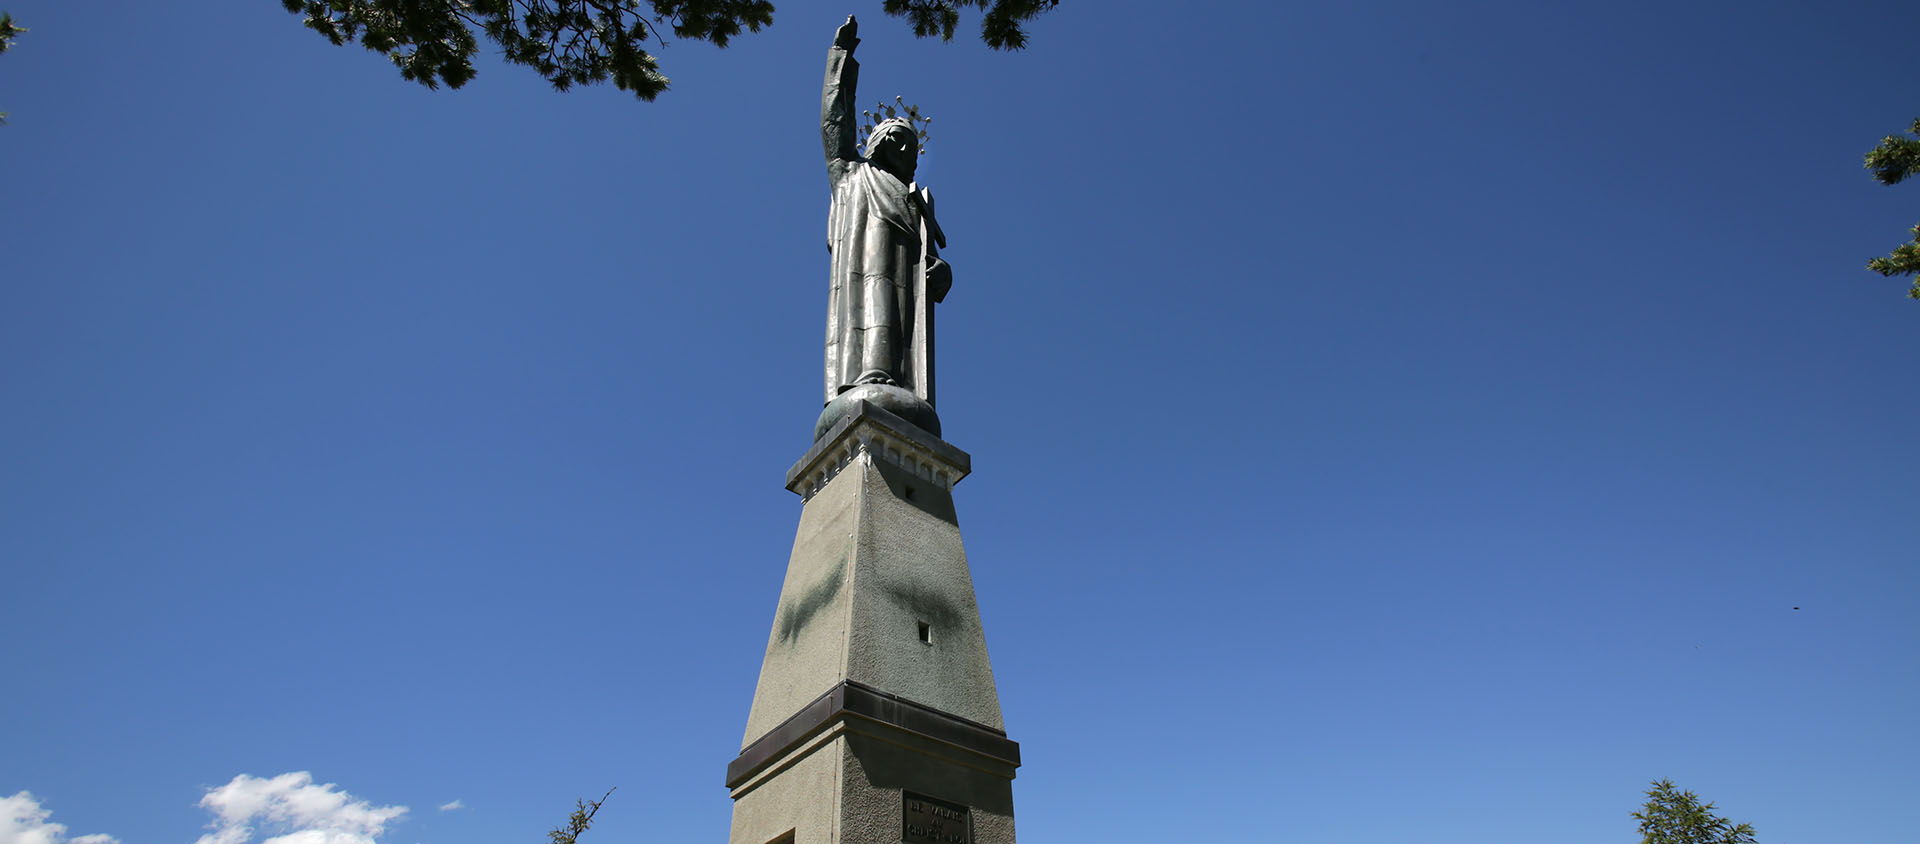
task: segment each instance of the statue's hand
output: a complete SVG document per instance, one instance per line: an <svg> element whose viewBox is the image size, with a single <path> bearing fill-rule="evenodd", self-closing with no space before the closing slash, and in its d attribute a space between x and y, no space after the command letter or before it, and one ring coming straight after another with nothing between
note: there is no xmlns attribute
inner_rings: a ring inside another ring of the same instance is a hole
<svg viewBox="0 0 1920 844"><path fill-rule="evenodd" d="M929 258L926 270L928 293L933 302L938 303L942 302L950 290L953 282L952 270L950 265L943 259L937 257Z"/></svg>
<svg viewBox="0 0 1920 844"><path fill-rule="evenodd" d="M846 21L837 30L834 39L833 46L843 49L851 53L858 44L860 39L856 37L857 33L857 21L853 15L849 15Z"/></svg>

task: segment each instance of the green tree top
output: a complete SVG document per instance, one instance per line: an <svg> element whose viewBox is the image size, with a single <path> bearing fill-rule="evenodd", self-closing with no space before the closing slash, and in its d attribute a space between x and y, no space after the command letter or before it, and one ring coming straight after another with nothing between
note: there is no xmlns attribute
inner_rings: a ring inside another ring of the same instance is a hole
<svg viewBox="0 0 1920 844"><path fill-rule="evenodd" d="M615 788L610 788L600 800L593 801L577 800L577 808L570 816L566 824L549 831L549 844L576 844L580 835L589 829L594 817L599 809Z"/></svg>
<svg viewBox="0 0 1920 844"><path fill-rule="evenodd" d="M1711 803L1702 804L1695 792L1679 790L1668 778L1652 782L1646 793L1648 799L1642 811L1631 813L1640 823L1641 844L1755 844L1754 831L1750 823L1735 824L1713 813L1715 806Z"/></svg>
<svg viewBox="0 0 1920 844"><path fill-rule="evenodd" d="M532 68L558 89L611 80L615 86L650 102L670 83L644 45L666 43L666 35L724 46L744 31L756 32L773 22L774 4L768 0L645 0L561 0L280 0L287 11L304 16L304 24L337 46L353 41L392 60L404 78L431 87L461 87L476 74L471 60L479 48L477 35L498 45L506 61ZM952 40L962 7L983 9L981 38L994 49L1021 49L1028 42L1022 23L1057 5L1060 0L882 0L885 13L908 19L917 35Z"/></svg>
<svg viewBox="0 0 1920 844"><path fill-rule="evenodd" d="M4 53L12 46L14 37L18 34L27 31L25 28L17 26L9 13L0 12L0 53ZM0 125L6 124L6 112L0 110Z"/></svg>
<svg viewBox="0 0 1920 844"><path fill-rule="evenodd" d="M13 37L19 33L27 31L26 29L17 26L9 13L0 12L0 53L4 53L13 43Z"/></svg>
<svg viewBox="0 0 1920 844"><path fill-rule="evenodd" d="M1865 165L1876 180L1885 185L1894 185L1920 172L1920 138L1891 134L1865 156ZM1889 277L1906 275L1917 276L1908 294L1910 298L1920 299L1920 223L1911 228L1914 240L1896 247L1888 256L1870 259L1868 269ZM1920 119L1916 119L1909 131L1912 135L1920 136Z"/></svg>

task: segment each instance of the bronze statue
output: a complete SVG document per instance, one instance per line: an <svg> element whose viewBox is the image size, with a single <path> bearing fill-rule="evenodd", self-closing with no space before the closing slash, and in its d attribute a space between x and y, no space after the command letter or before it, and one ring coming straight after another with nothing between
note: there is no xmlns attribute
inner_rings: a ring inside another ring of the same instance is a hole
<svg viewBox="0 0 1920 844"><path fill-rule="evenodd" d="M857 398L871 401L938 435L938 422L931 409L934 401L932 304L942 301L951 285L951 269L936 253L946 242L934 217L931 193L913 183L921 137L908 119L887 119L872 127L863 157L856 148L855 101L859 64L851 57L857 42L857 22L851 15L837 31L829 53L822 95L822 134L832 195L827 246L831 254L830 294L825 345L825 410L815 434L819 436L838 415L834 409Z"/></svg>

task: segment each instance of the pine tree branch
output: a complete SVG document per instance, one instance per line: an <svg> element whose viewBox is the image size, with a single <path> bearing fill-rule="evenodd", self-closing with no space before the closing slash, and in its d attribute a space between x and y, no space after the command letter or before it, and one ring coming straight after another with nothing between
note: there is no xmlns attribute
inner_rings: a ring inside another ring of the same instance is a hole
<svg viewBox="0 0 1920 844"><path fill-rule="evenodd" d="M1920 173L1920 137L1892 135L1883 139L1880 144L1865 155L1865 166L1872 174L1874 179L1885 185L1895 185L1909 177ZM1866 265L1869 270L1887 277L1914 275L1915 279L1908 293L1910 299L1920 300L1920 224L1911 229L1914 241L1897 246L1888 256L1870 259ZM1920 136L1920 118L1916 118L1909 130L1912 135Z"/></svg>
<svg viewBox="0 0 1920 844"><path fill-rule="evenodd" d="M29 30L17 25L11 15L5 12L0 12L0 53L5 53L13 44L14 36ZM0 125L6 125L7 112L0 111Z"/></svg>
<svg viewBox="0 0 1920 844"><path fill-rule="evenodd" d="M1882 184L1893 185L1920 172L1920 139L1891 134L1865 156L1865 165ZM1916 119L1909 131L1915 135L1920 135L1920 119Z"/></svg>
<svg viewBox="0 0 1920 844"><path fill-rule="evenodd" d="M550 844L577 844L578 836L588 830L599 808L617 787L608 790L599 801L577 800L577 807L564 826L556 828L549 832Z"/></svg>
<svg viewBox="0 0 1920 844"><path fill-rule="evenodd" d="M431 88L459 88L475 76L476 35L496 44L507 62L531 67L557 89L607 81L650 102L668 88L669 80L643 46L650 42L667 47L666 29L679 38L704 41L723 48L743 32L757 32L773 23L774 4L769 0L643 0L582 0L279 0L290 13L302 16L304 25L337 46L351 41L389 57L404 78ZM916 36L952 39L963 8L982 10L980 38L991 48L1006 50L1023 49L1029 40L1023 24L1058 5L1059 0L881 0L884 12L907 19Z"/></svg>

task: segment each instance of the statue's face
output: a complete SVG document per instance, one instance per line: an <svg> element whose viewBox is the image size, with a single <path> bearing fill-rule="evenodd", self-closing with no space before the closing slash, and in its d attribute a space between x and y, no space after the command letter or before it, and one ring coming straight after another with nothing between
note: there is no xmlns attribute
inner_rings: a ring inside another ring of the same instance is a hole
<svg viewBox="0 0 1920 844"><path fill-rule="evenodd" d="M917 165L918 148L917 139L913 132L903 127L891 128L878 138L870 139L867 157L873 163L904 181L911 181Z"/></svg>

